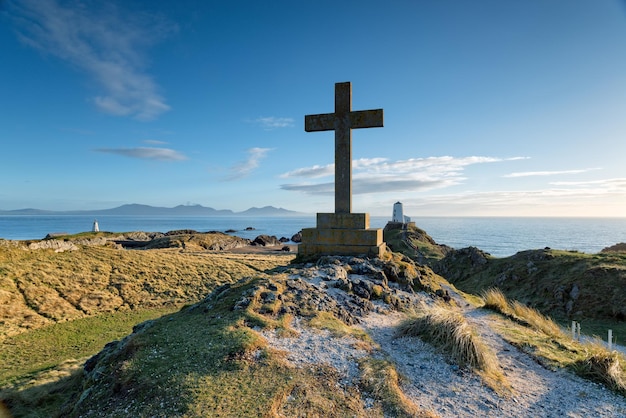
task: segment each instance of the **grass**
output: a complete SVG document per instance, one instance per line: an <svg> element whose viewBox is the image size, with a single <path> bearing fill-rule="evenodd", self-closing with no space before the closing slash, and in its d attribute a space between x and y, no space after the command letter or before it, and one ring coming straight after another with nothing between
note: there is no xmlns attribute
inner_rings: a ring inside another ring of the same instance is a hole
<svg viewBox="0 0 626 418"><path fill-rule="evenodd" d="M580 376L603 384L615 392L626 395L626 358L620 353L606 349L602 342L587 341L582 343L575 341L554 322L534 309L525 306L516 301L511 302L497 289L491 289L482 294L485 301L485 308L493 310L512 320L513 324L501 324L499 330L507 341L532 355L540 362L548 367L561 367L570 369Z"/></svg>
<svg viewBox="0 0 626 418"><path fill-rule="evenodd" d="M613 329L615 334L622 336L622 344L626 344L626 262L626 253L608 253L588 254L570 251L544 249L524 251L505 258L486 257L480 262L476 262L476 254L458 254L441 261L434 269L443 275L458 288L469 293L480 294L493 287L499 288L509 299L518 301L523 305L529 306L565 325L572 320L584 323L593 323L593 332L605 336L608 329Z"/></svg>
<svg viewBox="0 0 626 418"><path fill-rule="evenodd" d="M376 403L380 404L386 416L402 418L412 418L416 417L425 418L433 418L438 416L430 411L421 410L419 406L406 397L400 388L401 378L393 365L385 360L368 358L360 361L360 368L362 372L361 383L364 392L371 396Z"/></svg>
<svg viewBox="0 0 626 418"><path fill-rule="evenodd" d="M503 293L498 288L491 288L481 294L484 301L484 308L493 310L498 312L517 322L521 323L542 332L551 337L561 339L567 337L562 329L553 321L549 318L543 315L535 309L524 305L516 301L509 301Z"/></svg>
<svg viewBox="0 0 626 418"><path fill-rule="evenodd" d="M419 337L435 346L447 355L457 364L462 367L466 367L476 370L488 385L500 393L504 394L508 392L510 386L505 378L495 354L467 321L461 312L447 305L437 304L431 307L425 307L413 317L401 324L398 330L398 336L406 336Z"/></svg>
<svg viewBox="0 0 626 418"><path fill-rule="evenodd" d="M365 331L347 325L332 314L328 312L317 312L316 315L308 320L309 326L320 329L328 330L336 337L351 336L364 341L365 342L373 344L373 342L369 336Z"/></svg>
<svg viewBox="0 0 626 418"><path fill-rule="evenodd" d="M169 308L149 309L103 314L79 319L72 321L49 325L32 331L7 338L0 342L0 363L3 367L0 371L0 388L18 379L22 381L29 378L34 374L54 367L64 362L68 359L80 359L95 354L108 342L121 338L131 332L134 325L143 321L157 318L178 308Z"/></svg>
<svg viewBox="0 0 626 418"><path fill-rule="evenodd" d="M620 355L616 351L610 352L600 345L587 343L585 348L588 350L584 357L573 362L569 367L575 371L578 375L603 384L612 390L626 396L626 372L624 368L624 356Z"/></svg>
<svg viewBox="0 0 626 418"><path fill-rule="evenodd" d="M267 256L263 257L203 252L186 252L178 250L137 250L133 251L102 247L84 247L79 251L59 253L49 250L37 250L29 251L17 248L0 247L0 339L52 323L75 319L100 313L139 309L148 309L197 302L219 285L257 274L289 263L290 258L283 256Z"/></svg>
<svg viewBox="0 0 626 418"><path fill-rule="evenodd" d="M399 229L394 229L384 228L384 241L391 247L393 251L401 253L421 263L429 264L443 258L448 250L447 247L438 245L425 231L415 226L409 226L407 230Z"/></svg>
<svg viewBox="0 0 626 418"><path fill-rule="evenodd" d="M9 244L0 246L0 365L0 397L10 405L13 416L54 416L62 404L77 390L75 384L84 359L97 353L107 343L127 335L135 324L173 312L184 304L197 302L219 285L234 282L246 276L262 275L287 264L292 257L282 256L195 252L168 249L141 251L122 250L109 247L84 247L74 252L56 253L51 250L25 250Z"/></svg>

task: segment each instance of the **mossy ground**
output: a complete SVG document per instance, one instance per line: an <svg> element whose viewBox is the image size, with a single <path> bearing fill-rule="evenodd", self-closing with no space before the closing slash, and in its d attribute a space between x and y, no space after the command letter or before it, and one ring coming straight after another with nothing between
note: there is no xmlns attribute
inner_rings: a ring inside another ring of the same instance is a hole
<svg viewBox="0 0 626 418"><path fill-rule="evenodd" d="M443 275L460 290L477 295L493 287L500 289L508 298L536 309L543 314L549 316L562 326L567 328L573 319L582 324L582 332L590 336L596 335L606 340L608 329L612 329L619 343L626 346L626 253L608 253L588 254L570 251L544 249L524 251L510 257L502 258L485 257L484 262L476 262L476 258L469 257L450 256L440 261L433 269Z"/></svg>

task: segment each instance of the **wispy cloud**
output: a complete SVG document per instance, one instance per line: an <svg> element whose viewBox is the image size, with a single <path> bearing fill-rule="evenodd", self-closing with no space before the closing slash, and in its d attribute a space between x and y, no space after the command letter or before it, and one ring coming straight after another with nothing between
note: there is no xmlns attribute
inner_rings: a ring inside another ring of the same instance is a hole
<svg viewBox="0 0 626 418"><path fill-rule="evenodd" d="M112 154L141 159L146 159L168 161L179 161L188 159L184 154L174 150L166 148L139 147L135 148L105 148L95 149L96 152Z"/></svg>
<svg viewBox="0 0 626 418"><path fill-rule="evenodd" d="M536 176L548 176L574 174L579 174L589 172L589 171L600 170L600 168L589 168L585 169L570 170L552 171L544 171L522 172L516 172L505 175L502 177L509 178L525 177Z"/></svg>
<svg viewBox="0 0 626 418"><path fill-rule="evenodd" d="M437 157L421 158L393 161L383 158L360 159L353 161L353 194L363 194L385 192L401 192L422 191L450 187L461 183L466 179L463 175L464 168L470 165L517 160L525 157L502 158L473 156L459 158L447 156ZM323 166L316 166L294 170L281 175L282 178L304 178L309 179L330 176L334 174L334 163ZM282 189L303 192L309 194L332 194L334 189L334 182L328 182L317 184L306 182L280 185Z"/></svg>
<svg viewBox="0 0 626 418"><path fill-rule="evenodd" d="M263 148L255 147L247 150L247 159L236 164L230 169L231 173L224 180L230 181L239 179L247 176L248 175L259 166L260 162L267 154L272 148Z"/></svg>
<svg viewBox="0 0 626 418"><path fill-rule="evenodd" d="M109 3L100 3L98 8L88 8L72 2L60 4L53 0L25 0L11 4L10 11L17 25L20 39L26 44L39 50L68 62L97 81L103 89L103 94L93 97L92 101L103 112L121 116L132 116L140 120L151 120L170 109L165 100L158 92L158 87L149 74L145 71L146 61L144 57L145 48L177 28L163 20L146 14L125 14Z"/></svg>
<svg viewBox="0 0 626 418"><path fill-rule="evenodd" d="M481 192L469 191L461 193L433 195L404 198L403 203L407 209L423 216L498 216L504 213L510 216L623 216L624 198L626 191L626 177L583 182L558 182L552 183L552 187L534 190L508 191L491 191Z"/></svg>
<svg viewBox="0 0 626 418"><path fill-rule="evenodd" d="M334 174L334 164L330 164L322 166L316 165L311 167L301 168L285 173L280 175L281 178L292 178L296 177L309 178L317 178L329 176Z"/></svg>
<svg viewBox="0 0 626 418"><path fill-rule="evenodd" d="M253 120L248 121L255 124L260 126L266 130L271 130L280 128L293 127L294 125L294 119L285 117L260 117Z"/></svg>
<svg viewBox="0 0 626 418"><path fill-rule="evenodd" d="M163 145L168 143L164 141L156 140L147 139L142 141L142 142L149 144L156 145Z"/></svg>
<svg viewBox="0 0 626 418"><path fill-rule="evenodd" d="M626 178L616 178L614 179L605 179L589 181L569 182L553 182L549 184L557 186L582 187L598 187L604 190L613 190L618 189L626 191Z"/></svg>
<svg viewBox="0 0 626 418"><path fill-rule="evenodd" d="M373 179L372 178L353 179L352 186L352 191L354 195L382 192L404 192L436 189L452 185L454 184L445 180L407 179ZM309 194L326 195L330 195L334 194L334 182L328 182L326 183L312 184L308 183L292 184L287 184L281 185L281 190L298 191Z"/></svg>

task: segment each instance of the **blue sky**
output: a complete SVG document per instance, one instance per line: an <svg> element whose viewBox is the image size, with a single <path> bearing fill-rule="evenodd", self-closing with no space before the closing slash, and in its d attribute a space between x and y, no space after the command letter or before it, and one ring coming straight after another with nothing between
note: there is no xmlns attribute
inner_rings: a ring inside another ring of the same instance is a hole
<svg viewBox="0 0 626 418"><path fill-rule="evenodd" d="M304 132L304 115L334 112L334 83L352 81L354 110L384 108L385 128L353 130L353 211L391 216L393 202L402 201L409 216L626 216L626 3L618 0L528 0L286 1L122 1L0 0L0 112L1 118L0 209L40 208L53 210L104 209L128 203L168 206L195 204L238 211L268 205L308 212L333 212L334 140L333 132Z"/></svg>

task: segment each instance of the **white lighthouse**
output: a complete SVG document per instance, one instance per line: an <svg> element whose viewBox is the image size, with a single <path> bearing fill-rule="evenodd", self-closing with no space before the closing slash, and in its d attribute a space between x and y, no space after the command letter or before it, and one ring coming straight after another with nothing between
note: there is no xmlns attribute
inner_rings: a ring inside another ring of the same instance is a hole
<svg viewBox="0 0 626 418"><path fill-rule="evenodd" d="M94 220L92 230L92 232L99 232L99 228L98 221L96 220Z"/></svg>
<svg viewBox="0 0 626 418"><path fill-rule="evenodd" d="M401 202L396 202L393 206L392 222L404 223L403 206Z"/></svg>
<svg viewBox="0 0 626 418"><path fill-rule="evenodd" d="M398 201L398 202L395 203L393 207L392 222L397 223L408 224L406 223L412 222L411 221L410 217L404 215L403 211L403 207L402 203Z"/></svg>

